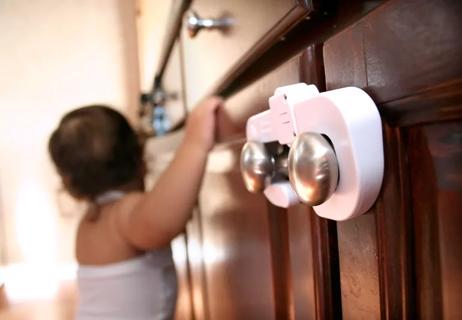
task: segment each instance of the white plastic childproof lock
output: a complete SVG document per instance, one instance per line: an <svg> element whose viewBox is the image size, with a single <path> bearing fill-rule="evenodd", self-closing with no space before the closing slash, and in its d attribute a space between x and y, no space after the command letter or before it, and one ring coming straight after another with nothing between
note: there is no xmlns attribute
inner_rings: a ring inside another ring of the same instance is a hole
<svg viewBox="0 0 462 320"><path fill-rule="evenodd" d="M297 135L307 132L319 133L328 137L333 146L337 160L339 173L337 186L331 196L323 203L313 207L316 213L322 217L339 221L345 220L365 213L374 203L381 188L384 166L381 118L373 101L361 88L349 87L320 93L315 86L302 83L277 88L273 96L269 98L269 109L248 119L246 129L247 141L255 141L263 143L277 141L281 144L290 146ZM267 185L264 190L264 194L270 202L279 207L288 207L299 202L299 198L288 180Z"/></svg>

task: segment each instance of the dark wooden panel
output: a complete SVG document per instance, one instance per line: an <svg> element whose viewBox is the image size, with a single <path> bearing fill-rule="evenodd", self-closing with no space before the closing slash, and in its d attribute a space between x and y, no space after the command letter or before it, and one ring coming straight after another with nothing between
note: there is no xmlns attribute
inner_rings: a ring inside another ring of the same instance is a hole
<svg viewBox="0 0 462 320"><path fill-rule="evenodd" d="M462 44L460 40L462 2L457 0L415 0L411 1L391 1L380 7L360 23L363 23L365 60L367 71L368 90L381 102L394 100L452 79L460 78L462 69L462 60L456 58L462 56Z"/></svg>
<svg viewBox="0 0 462 320"><path fill-rule="evenodd" d="M266 199L262 194L250 194L244 187L239 168L239 160L242 141L236 141L231 144L218 146L211 154L204 179L199 200L201 211L202 235L203 242L202 251L202 257L206 274L207 294L210 319L275 319L275 303L273 293L273 284L272 261Z"/></svg>
<svg viewBox="0 0 462 320"><path fill-rule="evenodd" d="M326 79L326 89L328 90L340 88L353 85L362 88L367 87L367 75L365 61L362 30L360 27L362 23L353 27L348 28L327 41L324 45L324 59Z"/></svg>
<svg viewBox="0 0 462 320"><path fill-rule="evenodd" d="M422 317L433 319L448 315L442 309L448 300L441 293L448 279L438 280L440 276L439 257L440 244L439 231L434 227L440 222L435 205L427 201L435 191L433 172L428 170L410 175L415 169L414 163L423 161L422 167L429 167L432 161L419 158L426 143L412 141L412 135L407 139L406 131L388 126L406 126L450 119L460 119L462 115L461 83L462 73L462 49L457 30L461 29L460 15L462 7L460 1L406 1L392 0L379 7L358 22L327 41L324 50L327 90L352 85L364 88L374 99L384 120L385 164L385 174L381 194L376 206L371 210L372 216L359 218L369 220L358 227L358 232L364 232L370 235L369 240L359 239L353 227L345 228L341 222L338 226L341 277L346 266L351 274L367 276L369 285L379 280L381 317L389 319ZM359 310L364 302L362 298L359 300L341 301L344 313L358 318L353 309ZM366 273L363 266L352 261L347 257L359 257L372 268L373 252L378 253L377 272ZM342 298L351 293L354 283L342 279ZM368 242L373 249L367 256L356 251ZM414 161L408 160L408 154L415 154ZM457 265L460 260L456 258L451 262Z"/></svg>
<svg viewBox="0 0 462 320"><path fill-rule="evenodd" d="M455 0L437 0L427 1L419 0L407 1L393 0L383 4L353 26L341 32L326 43L324 52L326 63L327 84L329 88L338 88L353 84L366 89L379 105L380 111L386 121L392 125L413 124L435 120L435 112L443 113L448 118L454 118L462 114L460 104L446 104L446 109L440 108L442 100L459 99L462 75L462 43L459 39L462 28L462 2ZM412 104L415 99L424 99L431 94L439 103L437 109L434 104L421 104L419 108ZM408 100L403 100L411 96L417 96Z"/></svg>
<svg viewBox="0 0 462 320"><path fill-rule="evenodd" d="M440 123L410 129L407 147L409 151L410 170L412 185L416 238L415 245L416 255L417 299L420 316L430 319L435 318L458 319L462 317L462 312L460 306L462 299L462 252L459 247L462 240L462 219L460 215L462 211L462 123L458 122Z"/></svg>

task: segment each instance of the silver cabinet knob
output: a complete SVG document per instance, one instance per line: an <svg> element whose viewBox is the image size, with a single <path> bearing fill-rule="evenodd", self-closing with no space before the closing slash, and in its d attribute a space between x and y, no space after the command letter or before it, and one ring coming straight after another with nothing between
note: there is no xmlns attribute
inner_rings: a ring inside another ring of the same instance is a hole
<svg viewBox="0 0 462 320"><path fill-rule="evenodd" d="M263 143L252 141L248 141L243 147L241 154L241 159L240 163L242 176L246 187L250 192L261 192L269 182L274 171L275 164L274 159L267 151Z"/></svg>
<svg viewBox="0 0 462 320"><path fill-rule="evenodd" d="M211 18L204 19L197 15L197 13L191 10L188 14L186 21L186 26L190 37L195 37L201 29L214 29L225 30L232 26L233 22L229 17L226 17L218 19L209 19Z"/></svg>
<svg viewBox="0 0 462 320"><path fill-rule="evenodd" d="M307 133L298 134L291 146L288 159L288 169L289 179L292 186L298 195L301 201L311 206L316 206L326 201L332 194L335 190L338 182L338 164L335 152L327 140L320 134L307 132Z"/></svg>

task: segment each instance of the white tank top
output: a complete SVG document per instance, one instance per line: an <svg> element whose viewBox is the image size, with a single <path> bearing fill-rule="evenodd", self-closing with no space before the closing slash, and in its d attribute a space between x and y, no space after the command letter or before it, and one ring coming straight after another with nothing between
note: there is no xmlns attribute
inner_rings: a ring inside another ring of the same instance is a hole
<svg viewBox="0 0 462 320"><path fill-rule="evenodd" d="M77 280L79 291L79 301L76 318L78 320L156 320L173 319L177 294L177 280L170 247L163 249L149 252L141 256L128 260L99 266L85 265L78 265ZM121 196L111 198L111 202ZM107 201L97 201L101 204Z"/></svg>

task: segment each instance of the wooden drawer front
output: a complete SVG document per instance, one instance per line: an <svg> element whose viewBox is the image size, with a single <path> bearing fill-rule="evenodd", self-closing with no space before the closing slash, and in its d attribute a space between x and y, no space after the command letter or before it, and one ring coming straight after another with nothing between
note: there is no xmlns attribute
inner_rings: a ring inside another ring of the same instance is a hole
<svg viewBox="0 0 462 320"><path fill-rule="evenodd" d="M309 7L303 1L283 0L250 1L244 0L223 0L218 2L213 0L198 0L193 2L191 8L203 18L216 18L228 16L234 20L234 25L226 32L215 30L201 30L194 38L190 38L184 24L183 25L182 38L184 45L185 82L187 83L186 94L188 108L194 107L198 100L211 91L213 87L228 77L235 77L238 71L244 69L244 61L248 65L252 56L257 56L270 45L278 40L284 32L308 13Z"/></svg>
<svg viewBox="0 0 462 320"><path fill-rule="evenodd" d="M409 1L391 0L381 6L355 24L327 41L324 48L324 56L327 90L351 85L364 88L377 103L384 124L385 172L381 194L376 204L367 214L352 220L337 223L343 319L403 319L407 318L456 319L461 317L462 287L461 283L462 257L459 244L462 240L462 219L456 214L462 211L461 123L462 119L462 44L459 39L461 27L462 2L456 0L450 1Z"/></svg>

